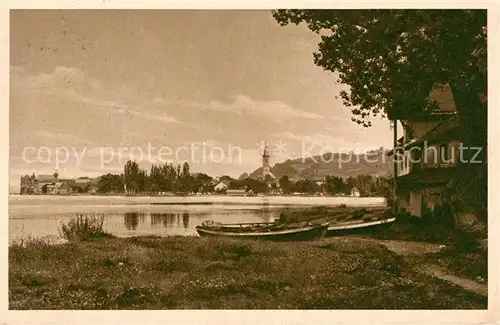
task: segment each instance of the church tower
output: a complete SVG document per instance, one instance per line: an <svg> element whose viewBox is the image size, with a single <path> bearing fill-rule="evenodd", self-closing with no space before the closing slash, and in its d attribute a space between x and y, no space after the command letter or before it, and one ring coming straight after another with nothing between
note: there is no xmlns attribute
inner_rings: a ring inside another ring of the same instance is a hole
<svg viewBox="0 0 500 325"><path fill-rule="evenodd" d="M262 167L262 178L265 180L268 175L272 178L274 178L274 176L271 171L270 160L270 156L267 144L266 144L264 148L262 159L263 166Z"/></svg>

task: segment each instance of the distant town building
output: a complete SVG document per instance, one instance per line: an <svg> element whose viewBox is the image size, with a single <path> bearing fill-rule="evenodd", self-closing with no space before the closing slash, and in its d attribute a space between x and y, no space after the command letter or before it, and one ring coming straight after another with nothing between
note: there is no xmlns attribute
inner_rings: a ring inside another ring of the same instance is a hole
<svg viewBox="0 0 500 325"><path fill-rule="evenodd" d="M38 192L40 194L55 194L55 187L57 180L56 173L55 173L51 175L47 174L46 175L42 174L37 176Z"/></svg>
<svg viewBox="0 0 500 325"><path fill-rule="evenodd" d="M81 177L77 179L74 181L78 184L86 184L90 183L91 179L88 177Z"/></svg>
<svg viewBox="0 0 500 325"><path fill-rule="evenodd" d="M38 175L37 179L39 184L40 183L55 183L57 180L55 176L53 175L45 174L47 175L42 174L40 175Z"/></svg>
<svg viewBox="0 0 500 325"><path fill-rule="evenodd" d="M229 185L225 182L222 181L220 182L214 186L214 190L219 192L227 190L228 186Z"/></svg>
<svg viewBox="0 0 500 325"><path fill-rule="evenodd" d="M355 197L359 197L360 196L360 192L359 189L358 189L355 187L354 186L351 190L351 196Z"/></svg>
<svg viewBox="0 0 500 325"><path fill-rule="evenodd" d="M226 195L231 196L246 196L246 190L244 189L229 189L226 191Z"/></svg>
<svg viewBox="0 0 500 325"><path fill-rule="evenodd" d="M97 187L98 179L92 179L87 177L83 177L76 180L72 179L60 179L56 170L55 173L51 175L47 174L41 174L36 177L34 173L31 175L22 175L20 181L20 195L28 195L47 194L45 195L57 194L66 195L74 193L96 193Z"/></svg>

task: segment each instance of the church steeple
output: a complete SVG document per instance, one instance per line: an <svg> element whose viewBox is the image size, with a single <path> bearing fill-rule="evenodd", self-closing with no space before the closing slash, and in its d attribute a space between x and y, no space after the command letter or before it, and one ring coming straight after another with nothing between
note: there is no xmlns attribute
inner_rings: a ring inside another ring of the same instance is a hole
<svg viewBox="0 0 500 325"><path fill-rule="evenodd" d="M266 142L266 144L263 151L262 160L262 177L265 181L267 175L273 178L274 178L274 176L271 171L270 160L270 154L268 149L268 145Z"/></svg>

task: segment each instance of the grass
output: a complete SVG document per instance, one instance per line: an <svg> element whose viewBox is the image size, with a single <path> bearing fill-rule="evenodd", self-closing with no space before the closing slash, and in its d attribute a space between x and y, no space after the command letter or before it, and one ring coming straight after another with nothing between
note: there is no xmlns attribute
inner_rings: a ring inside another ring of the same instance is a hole
<svg viewBox="0 0 500 325"><path fill-rule="evenodd" d="M415 220L412 222L397 222L387 230L371 235L372 238L391 240L402 240L428 242L439 244L446 246L441 252L426 255L426 259L446 268L451 271L455 275L475 280L486 281L488 277L488 260L487 247L481 247L480 241L487 239L487 229L477 230L472 231L459 228L452 228L439 225L429 225Z"/></svg>
<svg viewBox="0 0 500 325"><path fill-rule="evenodd" d="M35 242L22 246L14 245L9 248L9 309L409 309L474 309L487 307L487 299L415 271L407 261L382 247L356 237L338 237L298 243L283 243L191 237L138 237L134 238L105 238L51 245Z"/></svg>

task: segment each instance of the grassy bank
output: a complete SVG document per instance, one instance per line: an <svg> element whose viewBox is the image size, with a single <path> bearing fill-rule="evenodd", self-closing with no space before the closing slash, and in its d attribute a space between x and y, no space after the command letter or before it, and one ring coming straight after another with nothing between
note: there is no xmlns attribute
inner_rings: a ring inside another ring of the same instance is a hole
<svg viewBox="0 0 500 325"><path fill-rule="evenodd" d="M380 246L354 237L332 238L303 243L284 243L240 241L192 237L139 237L135 238L104 238L53 246L37 242L24 246L11 246L9 250L9 309L182 309L186 308L223 309L227 308L262 309L288 308L292 309L413 308L487 308L487 299L414 271L406 261Z"/></svg>
<svg viewBox="0 0 500 325"><path fill-rule="evenodd" d="M426 262L431 262L449 269L455 275L475 280L482 280L487 281L488 276L487 257L487 247L481 243L487 240L487 227L474 227L474 229L465 229L450 227L439 223L434 224L416 217L411 220L398 218L394 225L386 230L368 233L367 237L384 240L398 240L434 243L446 246L440 253L429 254L425 256ZM360 218L370 213L351 207L314 207L316 208L295 209L283 212L281 218L285 222L323 222L329 220L339 220L347 214L358 213ZM391 216L379 209L376 214Z"/></svg>
<svg viewBox="0 0 500 325"><path fill-rule="evenodd" d="M378 239L412 241L434 243L439 244L445 247L438 253L429 254L425 256L428 262L432 262L448 269L458 276L481 281L487 281L488 275L488 255L486 242L487 240L487 229L477 230L472 231L458 228L451 229L437 225L435 226L416 223L400 223L396 222L393 226L384 231L376 233L370 235L370 237Z"/></svg>

